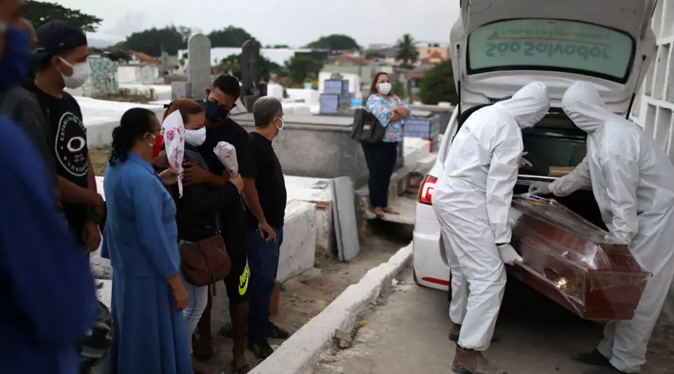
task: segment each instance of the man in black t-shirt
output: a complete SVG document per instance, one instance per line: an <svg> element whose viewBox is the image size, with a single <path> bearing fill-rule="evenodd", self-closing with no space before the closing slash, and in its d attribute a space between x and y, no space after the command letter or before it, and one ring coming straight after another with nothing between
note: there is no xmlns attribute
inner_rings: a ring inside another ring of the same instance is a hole
<svg viewBox="0 0 674 374"><path fill-rule="evenodd" d="M230 302L230 314L234 332L233 363L237 373L246 371L248 367L244 350L248 319L249 271L248 273L245 228L245 215L240 195L235 184L243 185L241 177L231 180L228 172L212 150L221 140L232 144L236 150L240 173L245 170L248 141L248 133L242 127L229 117L228 113L236 106L235 102L240 95L239 81L231 75L222 75L215 80L211 89L207 91L207 98L203 103L207 120L206 127L207 133L205 142L198 150L208 165L209 171L205 171L197 165L188 164L184 174L183 182L187 185L205 183L215 186L227 186L227 208L222 211L220 217L221 234L232 262L232 267L229 275L224 281ZM199 343L194 349L195 357L207 358L213 354L209 305L202 316L198 326L199 336Z"/></svg>
<svg viewBox="0 0 674 374"><path fill-rule="evenodd" d="M247 239L249 265L251 270L249 326L248 334L249 348L259 358L266 358L272 354L273 350L266 340L270 337L275 338L287 338L289 334L269 322L269 306L276 279L281 246L283 239L283 229L287 195L281 165L272 147L272 141L283 127L283 109L281 103L273 97L261 97L254 105L255 131L249 134L247 165L242 172L244 180L244 197L247 209L246 213Z"/></svg>
<svg viewBox="0 0 674 374"><path fill-rule="evenodd" d="M25 88L34 94L47 121L47 143L56 166L58 183L64 213L70 227L79 242L87 252L94 252L100 245L101 237L98 227L104 213L104 200L97 192L94 172L88 152L86 128L83 123L81 110L77 102L71 95L64 91L65 87L73 89L81 87L89 77L88 50L86 35L81 29L64 21L57 20L46 23L37 29L37 49L35 55L40 67L33 82L27 84Z"/></svg>

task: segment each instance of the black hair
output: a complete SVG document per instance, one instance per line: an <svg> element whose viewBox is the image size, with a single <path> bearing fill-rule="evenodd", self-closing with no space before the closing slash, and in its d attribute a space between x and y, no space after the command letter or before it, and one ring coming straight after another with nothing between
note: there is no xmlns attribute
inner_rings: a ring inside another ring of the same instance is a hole
<svg viewBox="0 0 674 374"><path fill-rule="evenodd" d="M241 94L241 90L238 79L231 75L220 75L213 83L213 88L217 88L225 94L233 97L238 99Z"/></svg>
<svg viewBox="0 0 674 374"><path fill-rule="evenodd" d="M42 71L51 67L53 57L58 56L64 59L66 59L69 54L75 50L71 49L69 50L49 55L45 55L41 56L39 53L34 55L33 60L33 64L38 66L37 71Z"/></svg>
<svg viewBox="0 0 674 374"><path fill-rule="evenodd" d="M253 114L254 118L255 126L259 128L265 128L269 126L276 116L281 116L283 110L281 102L277 99L269 96L265 96L258 99L255 103L253 107Z"/></svg>
<svg viewBox="0 0 674 374"><path fill-rule="evenodd" d="M112 151L109 160L110 165L114 165L118 162L123 162L128 158L128 154L130 150L134 145L138 139L142 138L147 133L152 133L152 117L156 118L156 114L147 109L141 108L133 108L124 113L120 122L120 126L116 127L113 131Z"/></svg>

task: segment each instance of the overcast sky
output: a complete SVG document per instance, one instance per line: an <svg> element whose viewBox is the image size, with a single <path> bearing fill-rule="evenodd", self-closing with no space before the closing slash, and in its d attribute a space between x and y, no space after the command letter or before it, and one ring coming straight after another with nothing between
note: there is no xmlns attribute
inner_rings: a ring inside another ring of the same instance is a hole
<svg viewBox="0 0 674 374"><path fill-rule="evenodd" d="M123 40L131 33L154 27L163 27L170 24L197 28L206 33L232 25L244 28L264 44L287 44L293 47L300 47L324 35L338 33L350 35L360 44L366 46L372 43L394 43L402 34L409 33L418 41L448 42L450 30L459 13L459 0L247 0L234 1L228 0L49 0L70 8L77 9L104 19L97 32L89 36L93 39L115 42Z"/></svg>

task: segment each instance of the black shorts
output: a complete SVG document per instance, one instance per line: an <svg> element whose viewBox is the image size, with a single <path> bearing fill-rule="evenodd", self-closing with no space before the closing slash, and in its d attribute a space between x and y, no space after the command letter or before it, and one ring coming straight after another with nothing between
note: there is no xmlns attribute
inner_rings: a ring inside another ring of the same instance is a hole
<svg viewBox="0 0 674 374"><path fill-rule="evenodd" d="M238 200L221 213L221 233L228 253L231 259L231 270L229 275L224 280L229 300L231 304L236 304L248 301L249 297L249 292L248 292L250 275L247 262L246 231L244 210L241 203Z"/></svg>

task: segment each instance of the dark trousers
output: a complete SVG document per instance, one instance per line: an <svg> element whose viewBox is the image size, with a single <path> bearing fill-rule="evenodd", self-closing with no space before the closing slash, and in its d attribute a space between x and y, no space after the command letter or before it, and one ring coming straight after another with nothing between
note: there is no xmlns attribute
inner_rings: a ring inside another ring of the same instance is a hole
<svg viewBox="0 0 674 374"><path fill-rule="evenodd" d="M369 180L368 184L369 188L370 200L373 208L383 208L388 207L388 191L391 178L396 166L398 153L398 143L383 143L373 144L362 143L362 145L369 171Z"/></svg>
<svg viewBox="0 0 674 374"><path fill-rule="evenodd" d="M252 229L246 230L247 238L248 260L250 271L249 298L249 316L248 337L250 341L255 342L266 341L269 321L269 314L271 298L275 285L277 275L280 252L280 247L283 240L283 230L274 229L277 235L277 243L267 243L262 239L258 230Z"/></svg>

